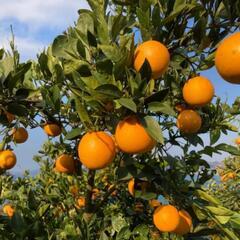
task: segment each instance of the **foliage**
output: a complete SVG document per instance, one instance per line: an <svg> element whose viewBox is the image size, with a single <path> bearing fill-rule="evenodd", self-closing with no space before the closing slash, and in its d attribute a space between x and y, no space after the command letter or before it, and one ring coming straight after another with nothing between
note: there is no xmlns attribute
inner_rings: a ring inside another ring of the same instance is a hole
<svg viewBox="0 0 240 240"><path fill-rule="evenodd" d="M1 49L0 72L0 96L2 149L10 148L12 127L21 125L32 128L42 126L44 122L57 122L63 126L63 134L53 143L48 141L35 159L41 166L41 172L33 177L27 174L21 178L14 179L6 173L1 174L1 204L9 202L15 206L16 212L12 220L4 216L0 217L0 233L3 239L132 239L136 240L155 239L217 239L239 239L240 219L239 213L220 202L218 194L209 195L203 186L215 173L203 157L226 152L239 156L240 152L239 148L223 143L217 143L221 135L237 129L231 124L235 116L239 114L239 98L231 107L216 97L212 103L198 109L204 123L198 133L209 134L210 146L206 145L200 134L184 135L175 127L177 115L175 105L184 102L181 89L189 77L197 75L214 66L214 54L217 44L228 34L239 29L240 2L228 0L201 1L193 0L176 0L172 1L152 0L87 0L92 10L80 9L78 21L61 35L57 37L47 49L38 55L37 61L19 62L19 55L12 41L12 54ZM95 172L82 167L77 156L76 148L79 141L85 132L93 130L107 130L113 134L118 121L130 114L137 114L147 131L158 143L155 149L149 153L131 155L119 152L112 165L105 169ZM186 236L182 237L171 234L161 234L154 227L152 221L153 210L148 206L148 200L156 197L181 209L186 209L191 214L194 224L192 231ZM171 55L171 63L166 73L160 78L155 80L151 79L151 70L147 61L138 73L132 67L135 46L138 41L144 41L150 39L158 40L166 45ZM64 175L52 171L55 158L62 153L70 153L75 157L77 168L76 175ZM133 177L141 181L147 181L150 186L146 192L136 191L136 198L132 198L126 190L127 181ZM86 197L86 205L83 209L76 206L76 197L71 194L68 188L73 185L79 186L78 195ZM16 115L16 120L10 123L6 120L5 110ZM93 188L99 188L100 194L94 197ZM102 180L105 176L109 179L107 184ZM105 107L110 103L112 109ZM118 194L112 194L116 189ZM175 154L176 149L180 154Z"/></svg>
<svg viewBox="0 0 240 240"><path fill-rule="evenodd" d="M240 174L239 170L240 168L240 160L238 156L233 156L226 158L223 163L224 165L217 168L219 174L221 178L220 183L213 180L209 186L210 190L210 193L217 197L217 198L221 200L222 204L226 207L234 211L240 212L239 198L240 198L239 194Z"/></svg>

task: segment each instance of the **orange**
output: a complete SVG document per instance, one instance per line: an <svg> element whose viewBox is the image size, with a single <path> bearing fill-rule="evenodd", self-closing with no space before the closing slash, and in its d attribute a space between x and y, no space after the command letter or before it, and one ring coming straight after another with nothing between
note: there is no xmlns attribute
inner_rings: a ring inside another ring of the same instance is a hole
<svg viewBox="0 0 240 240"><path fill-rule="evenodd" d="M162 76L167 69L168 66L170 61L170 55L167 48L161 43L157 41L151 40L143 43L138 46L135 51L134 56L134 67L136 71L139 71L146 60L148 61L151 68L153 78L156 79Z"/></svg>
<svg viewBox="0 0 240 240"><path fill-rule="evenodd" d="M221 175L221 181L224 182L228 181L230 179L235 179L237 175L235 172L230 172L226 174L225 173L222 177Z"/></svg>
<svg viewBox="0 0 240 240"><path fill-rule="evenodd" d="M12 123L14 121L15 117L14 115L6 111L5 110L5 114L7 119L9 123Z"/></svg>
<svg viewBox="0 0 240 240"><path fill-rule="evenodd" d="M183 91L183 97L186 102L187 103L192 106L202 107L211 102L212 99L214 95L214 87L210 80L202 76L198 76L190 79L184 84Z"/></svg>
<svg viewBox="0 0 240 240"><path fill-rule="evenodd" d="M70 155L66 154L63 154L61 155L56 159L55 164L55 169L57 172L66 173L73 173L75 170L74 158Z"/></svg>
<svg viewBox="0 0 240 240"><path fill-rule="evenodd" d="M92 188L92 200L96 200L100 193L100 190L98 188L94 188L93 190Z"/></svg>
<svg viewBox="0 0 240 240"><path fill-rule="evenodd" d="M177 126L179 129L181 131L185 133L190 134L197 133L201 127L202 123L202 120L200 116L196 111L190 110L184 110L178 115L177 122Z"/></svg>
<svg viewBox="0 0 240 240"><path fill-rule="evenodd" d="M12 205L8 204L6 204L5 206L4 204L3 211L8 217L12 218L15 212L15 210Z"/></svg>
<svg viewBox="0 0 240 240"><path fill-rule="evenodd" d="M13 139L16 143L20 144L25 142L26 140L27 142L28 137L28 133L26 129L22 127L18 128L13 130Z"/></svg>
<svg viewBox="0 0 240 240"><path fill-rule="evenodd" d="M70 193L74 196L77 196L79 191L79 190L78 186L74 185L72 186L70 186L69 189Z"/></svg>
<svg viewBox="0 0 240 240"><path fill-rule="evenodd" d="M222 78L231 83L236 84L240 84L240 70L239 66L240 58L240 32L237 32L227 37L221 42L216 51L215 58L215 65L218 72L221 76Z"/></svg>
<svg viewBox="0 0 240 240"><path fill-rule="evenodd" d="M16 163L16 155L10 150L4 150L0 152L0 168L3 169L10 169L14 167Z"/></svg>
<svg viewBox="0 0 240 240"><path fill-rule="evenodd" d="M238 145L240 145L240 137L239 137L235 139L235 143Z"/></svg>
<svg viewBox="0 0 240 240"><path fill-rule="evenodd" d="M78 152L79 158L83 165L89 169L100 169L104 168L112 162L115 157L116 151L115 144L112 137L108 134L106 132L100 131L96 131L98 132L89 132L84 135L81 140L78 146Z"/></svg>
<svg viewBox="0 0 240 240"><path fill-rule="evenodd" d="M179 212L180 220L179 224L175 230L173 231L176 233L180 235L184 235L190 232L192 225L192 219L188 212L184 210L180 210Z"/></svg>
<svg viewBox="0 0 240 240"><path fill-rule="evenodd" d="M123 120L118 123L115 133L115 137L117 145L122 152L131 153L129 154L143 153L149 151L156 145L156 141L149 135L136 116L128 116Z"/></svg>
<svg viewBox="0 0 240 240"><path fill-rule="evenodd" d="M134 178L132 179L128 182L128 190L130 194L134 197L135 193L135 189L134 188L135 182Z"/></svg>
<svg viewBox="0 0 240 240"><path fill-rule="evenodd" d="M180 222L180 217L178 211L174 206L170 205L162 205L164 206L160 206L154 211L153 216L153 222L156 227L162 232L172 232L176 230Z"/></svg>
<svg viewBox="0 0 240 240"><path fill-rule="evenodd" d="M76 206L77 208L81 208L85 207L86 201L85 197L79 197L77 200L77 205Z"/></svg>
<svg viewBox="0 0 240 240"><path fill-rule="evenodd" d="M44 131L48 136L55 137L61 134L62 130L61 126L55 123L46 123L43 127Z"/></svg>
<svg viewBox="0 0 240 240"><path fill-rule="evenodd" d="M149 200L149 205L153 208L155 208L161 206L161 203L156 199L153 199Z"/></svg>

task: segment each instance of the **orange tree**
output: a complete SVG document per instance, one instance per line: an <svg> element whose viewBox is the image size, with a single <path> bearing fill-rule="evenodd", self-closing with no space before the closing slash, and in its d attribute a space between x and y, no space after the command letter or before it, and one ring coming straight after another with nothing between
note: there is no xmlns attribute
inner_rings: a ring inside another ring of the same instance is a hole
<svg viewBox="0 0 240 240"><path fill-rule="evenodd" d="M239 239L240 213L224 206L219 199L207 192L204 185L215 173L203 157L224 151L239 156L239 148L222 143L216 144L222 135L237 129L230 123L239 112L239 99L232 106L222 103L220 98L214 96L214 87L210 80L202 76L204 70L214 67L214 62L217 46L228 34L233 33L231 37L221 43L216 55L216 67L222 77L231 83L240 83L239 67L234 63L239 62L239 33L234 33L239 27L240 2L227 0L204 1L188 0L164 1L158 0L117 0L113 1L101 0L87 0L92 10L80 9L78 19L75 25L56 38L46 50L38 55L37 61L20 62L18 53L11 41L12 54L1 49L1 83L0 87L1 129L2 142L0 155L1 181L0 201L3 206L0 218L0 234L2 239L153 239ZM30 176L27 171L23 177L15 179L5 171L15 166L17 157L10 146L11 140L17 144L22 143L28 139L27 127L34 128L41 127L50 138L43 146L34 160L40 163L40 172L35 176ZM205 144L200 134L210 135L210 145Z"/></svg>

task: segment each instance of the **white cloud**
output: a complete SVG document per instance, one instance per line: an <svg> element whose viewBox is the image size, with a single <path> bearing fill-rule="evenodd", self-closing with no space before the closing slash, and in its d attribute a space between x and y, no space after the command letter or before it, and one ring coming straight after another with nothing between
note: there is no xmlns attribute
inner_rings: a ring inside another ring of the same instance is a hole
<svg viewBox="0 0 240 240"><path fill-rule="evenodd" d="M87 8L87 4L85 0L50 0L46 1L40 0L14 0L8 1L4 0L0 0L0 21L4 19L11 18L15 19L21 22L31 25L32 27L36 24L41 26L45 24L53 26L60 26L63 24L71 24L73 20L77 18L77 10L80 8Z"/></svg>
<svg viewBox="0 0 240 240"><path fill-rule="evenodd" d="M51 31L60 33L77 20L78 15L77 11L81 8L88 8L88 3L84 0L50 0L46 1L40 0L12 0L8 1L4 0L0 0L0 47L9 48L9 41L11 37L10 29L9 25L13 25L14 33L16 37L15 41L23 59L34 58L36 54L52 41L51 37ZM43 31L45 36L40 37Z"/></svg>

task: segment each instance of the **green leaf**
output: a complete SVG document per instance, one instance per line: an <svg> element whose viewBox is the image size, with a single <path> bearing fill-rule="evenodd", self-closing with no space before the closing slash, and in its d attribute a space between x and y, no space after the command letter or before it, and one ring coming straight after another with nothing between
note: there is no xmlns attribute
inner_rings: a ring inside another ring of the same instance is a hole
<svg viewBox="0 0 240 240"><path fill-rule="evenodd" d="M221 133L220 129L213 129L215 130L211 130L210 133L210 144L212 145L216 143L219 139L221 135Z"/></svg>
<svg viewBox="0 0 240 240"><path fill-rule="evenodd" d="M114 99L119 98L122 96L122 93L117 86L110 84L104 84L102 85L98 86L100 87L95 88L95 91L99 93L104 94L108 97L110 97Z"/></svg>
<svg viewBox="0 0 240 240"><path fill-rule="evenodd" d="M87 36L89 45L93 47L97 47L97 40L95 36L89 31L87 31Z"/></svg>
<svg viewBox="0 0 240 240"><path fill-rule="evenodd" d="M132 99L128 98L121 98L117 100L118 103L123 106L129 109L134 112L137 112L137 107L135 103Z"/></svg>
<svg viewBox="0 0 240 240"><path fill-rule="evenodd" d="M158 112L171 116L176 116L176 112L174 110L171 106L171 103L169 102L152 102L148 104L148 110L154 112L158 113Z"/></svg>
<svg viewBox="0 0 240 240"><path fill-rule="evenodd" d="M174 4L173 10L176 11L181 5L185 5L186 4L186 0L176 0Z"/></svg>
<svg viewBox="0 0 240 240"><path fill-rule="evenodd" d="M224 207L220 206L216 207L212 206L206 206L205 208L209 210L210 211L215 215L224 216L232 216L233 214L234 213L230 210Z"/></svg>
<svg viewBox="0 0 240 240"><path fill-rule="evenodd" d="M72 77L74 81L78 88L82 90L83 91L87 91L86 89L86 85L81 78L81 76L77 71L73 71L72 73Z"/></svg>
<svg viewBox="0 0 240 240"><path fill-rule="evenodd" d="M206 192L202 190L196 190L196 194L202 199L217 206L221 204L219 200L210 195Z"/></svg>
<svg viewBox="0 0 240 240"><path fill-rule="evenodd" d="M88 113L85 108L83 104L80 102L79 98L75 96L74 98L76 106L76 110L78 114L79 117L83 123L87 123L91 125L92 125L92 123L89 117Z"/></svg>
<svg viewBox="0 0 240 240"><path fill-rule="evenodd" d="M228 223L231 218L231 216L217 216L219 215L215 216L215 217L221 224L225 224Z"/></svg>
<svg viewBox="0 0 240 240"><path fill-rule="evenodd" d="M154 139L158 142L162 144L164 144L164 140L162 130L160 126L156 120L150 116L145 116L141 121L144 127L153 139Z"/></svg>
<svg viewBox="0 0 240 240"><path fill-rule="evenodd" d="M13 114L19 116L27 116L28 114L28 110L24 105L16 103L12 103L8 105L8 111Z"/></svg>
<svg viewBox="0 0 240 240"><path fill-rule="evenodd" d="M66 52L66 50L68 46L68 37L64 35L58 35L60 36L56 37L52 45L52 52L53 56L67 59L69 58L69 56Z"/></svg>
<svg viewBox="0 0 240 240"><path fill-rule="evenodd" d="M40 206L38 210L38 214L40 218L44 216L42 215L46 215L45 214L49 208L50 206L50 204L44 204Z"/></svg>
<svg viewBox="0 0 240 240"><path fill-rule="evenodd" d="M78 71L81 76L91 75L89 74L91 74L90 69L89 63L88 65L85 61L79 60L74 60L72 61L65 62L63 66L64 72L67 75L73 73L74 71Z"/></svg>
<svg viewBox="0 0 240 240"><path fill-rule="evenodd" d="M163 89L158 92L157 92L150 96L145 99L144 103L147 104L153 102L160 102L164 100L167 96L169 92L169 88L164 88L166 89Z"/></svg>
<svg viewBox="0 0 240 240"><path fill-rule="evenodd" d="M141 67L139 71L140 74L142 79L145 80L145 78L148 82L151 78L152 72L151 67L147 59L146 59Z"/></svg>
<svg viewBox="0 0 240 240"><path fill-rule="evenodd" d="M119 48L117 45L101 45L99 46L102 51L107 58L112 60L113 62L118 63L122 63L126 58L126 53L120 49Z"/></svg>
<svg viewBox="0 0 240 240"><path fill-rule="evenodd" d="M136 238L139 240L148 240L149 238L148 236L149 232L149 228L148 226L144 224L142 224L138 225L138 226L134 228L133 233L134 233L141 237L142 238Z"/></svg>
<svg viewBox="0 0 240 240"><path fill-rule="evenodd" d="M127 224L126 220L120 215L116 216L112 216L112 226L113 230L117 231L115 232L120 232L120 231L123 227L127 226Z"/></svg>
<svg viewBox="0 0 240 240"><path fill-rule="evenodd" d="M126 226L122 228L121 229L118 233L116 237L116 240L126 240L130 239L130 238L132 234L128 226Z"/></svg>
<svg viewBox="0 0 240 240"><path fill-rule="evenodd" d="M92 32L90 33L94 34L94 17L92 12L88 10L79 10L79 16L76 27L83 35L87 36L87 32Z"/></svg>
<svg viewBox="0 0 240 240"><path fill-rule="evenodd" d="M78 128L74 128L76 129L72 129L71 131L66 134L65 139L66 140L71 140L76 139L82 135L82 129Z"/></svg>
<svg viewBox="0 0 240 240"><path fill-rule="evenodd" d="M236 147L223 143L221 144L220 144L214 147L218 150L223 151L224 151L237 156L240 156L240 149Z"/></svg>

